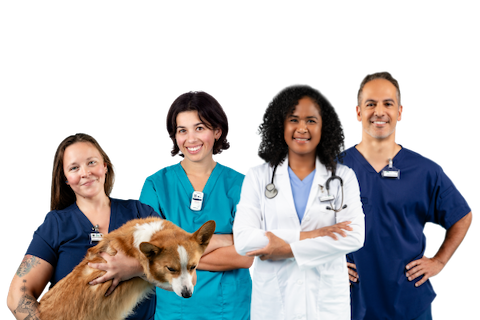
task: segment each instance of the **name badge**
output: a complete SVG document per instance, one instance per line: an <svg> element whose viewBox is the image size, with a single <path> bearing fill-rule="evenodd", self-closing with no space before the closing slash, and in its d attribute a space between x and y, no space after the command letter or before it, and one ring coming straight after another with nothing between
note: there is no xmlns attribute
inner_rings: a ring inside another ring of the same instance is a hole
<svg viewBox="0 0 480 320"><path fill-rule="evenodd" d="M394 167L393 165L393 161L392 159L388 159L389 161L388 168L384 168L381 172L382 179L383 178L389 178L396 179L400 179L400 170Z"/></svg>
<svg viewBox="0 0 480 320"><path fill-rule="evenodd" d="M90 242L91 244L96 243L97 243L102 240L103 236L103 234L101 233L91 233L90 236Z"/></svg>

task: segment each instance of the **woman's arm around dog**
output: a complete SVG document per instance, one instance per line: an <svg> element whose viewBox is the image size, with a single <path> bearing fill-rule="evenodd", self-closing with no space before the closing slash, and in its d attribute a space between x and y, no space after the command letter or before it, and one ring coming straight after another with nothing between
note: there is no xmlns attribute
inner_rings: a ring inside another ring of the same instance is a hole
<svg viewBox="0 0 480 320"><path fill-rule="evenodd" d="M54 270L51 264L35 256L29 255L25 255L11 283L7 299L7 304L16 319L22 320L26 318L38 320L41 319L37 310L38 304L37 300L50 280Z"/></svg>

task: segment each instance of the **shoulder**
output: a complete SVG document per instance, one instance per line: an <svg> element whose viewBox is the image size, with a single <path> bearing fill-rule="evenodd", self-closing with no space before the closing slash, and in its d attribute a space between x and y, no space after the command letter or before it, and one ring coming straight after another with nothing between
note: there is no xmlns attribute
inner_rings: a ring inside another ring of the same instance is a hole
<svg viewBox="0 0 480 320"><path fill-rule="evenodd" d="M138 200L129 199L127 200L111 198L112 205L115 204L117 205L120 211L124 212L128 212L135 213L138 217L149 216L151 215L153 209L150 206L143 203Z"/></svg>
<svg viewBox="0 0 480 320"><path fill-rule="evenodd" d="M338 176L345 180L345 179L353 177L357 178L356 177L356 175L353 169L346 165L345 164L337 163L336 174Z"/></svg>
<svg viewBox="0 0 480 320"><path fill-rule="evenodd" d="M264 173L270 170L274 171L273 170L273 167L270 166L269 163L266 162L264 163L250 168L247 174L257 174Z"/></svg>
<svg viewBox="0 0 480 320"><path fill-rule="evenodd" d="M354 155L358 152L355 147L356 146L352 146L341 153L339 157L337 162L345 165L349 167L354 163Z"/></svg>
<svg viewBox="0 0 480 320"><path fill-rule="evenodd" d="M177 164L166 167L161 169L155 173L149 176L146 180L149 181L155 181L162 180L169 176L173 174L177 167L180 166L180 163L177 163Z"/></svg>
<svg viewBox="0 0 480 320"><path fill-rule="evenodd" d="M438 176L439 175L444 175L443 168L435 162L430 159L423 156L411 150L402 147L403 154L401 160L402 164L408 167L412 167L419 171L429 174Z"/></svg>
<svg viewBox="0 0 480 320"><path fill-rule="evenodd" d="M232 179L240 183L240 184L243 182L245 175L229 167L222 165L219 163L216 164L220 167L217 169L221 169L222 171L221 173L224 178L227 178Z"/></svg>

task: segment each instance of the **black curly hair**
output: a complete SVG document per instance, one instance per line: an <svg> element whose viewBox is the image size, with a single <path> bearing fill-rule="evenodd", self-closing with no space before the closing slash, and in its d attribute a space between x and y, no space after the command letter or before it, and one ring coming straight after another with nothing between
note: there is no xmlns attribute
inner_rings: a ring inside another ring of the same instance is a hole
<svg viewBox="0 0 480 320"><path fill-rule="evenodd" d="M259 133L262 139L259 149L258 155L273 167L282 163L285 159L288 153L288 147L284 137L284 122L287 116L293 113L300 99L308 96L319 107L322 120L322 125L321 140L316 149L316 153L321 163L325 165L327 169L334 173L336 168L337 161L341 161L341 153L344 148L344 133L339 119L333 107L325 97L318 91L306 85L294 85L284 89L274 97L267 108L263 118L263 122L259 127Z"/></svg>

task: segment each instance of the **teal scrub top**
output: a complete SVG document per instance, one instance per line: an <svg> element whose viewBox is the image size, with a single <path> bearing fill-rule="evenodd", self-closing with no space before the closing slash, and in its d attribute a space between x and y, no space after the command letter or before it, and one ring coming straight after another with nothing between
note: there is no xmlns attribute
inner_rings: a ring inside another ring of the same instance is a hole
<svg viewBox="0 0 480 320"><path fill-rule="evenodd" d="M194 190L182 166L178 164L164 168L146 179L140 197L140 201L153 207L153 209L165 219L171 221L188 232L194 232L208 220L215 220L216 224L215 234L231 234L234 219L244 177L245 176L229 168L217 163L208 180L203 190L204 194L202 208L199 212L190 209L191 198ZM192 297L187 299L178 296L174 293L157 288L157 303L155 315L155 319L167 320L172 319L206 319L210 320L221 319L250 319L251 283L249 269L237 269L223 272L216 272L197 270L197 283Z"/></svg>

